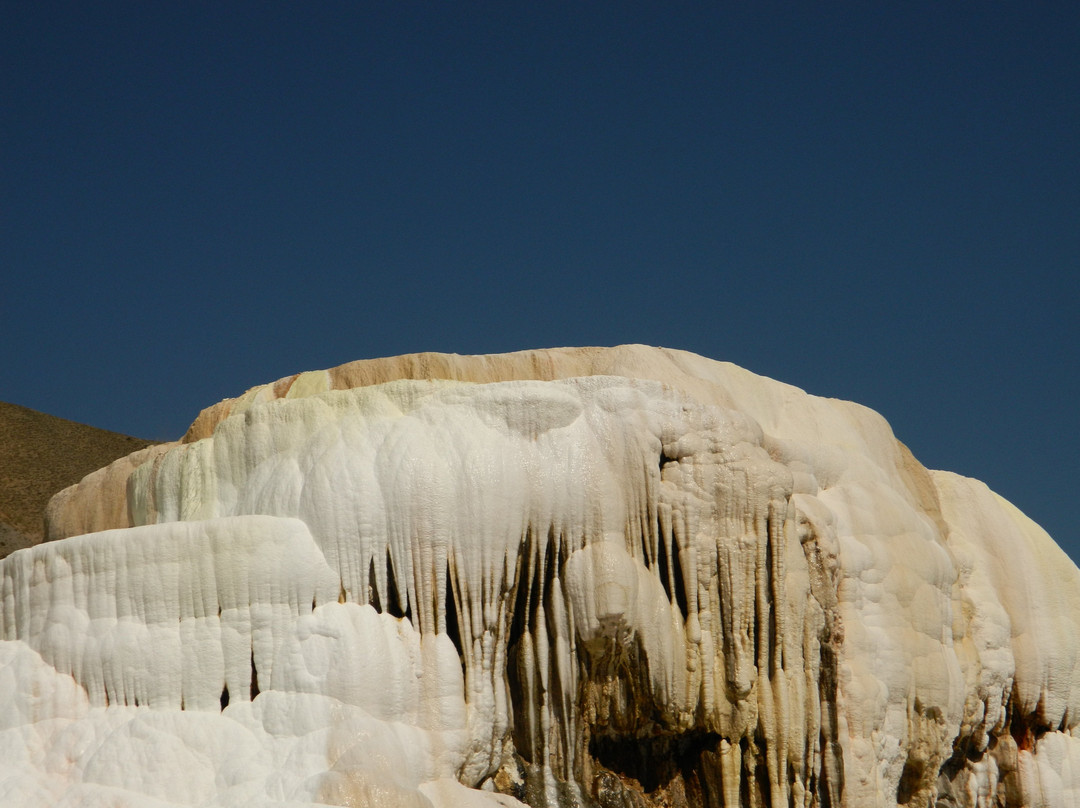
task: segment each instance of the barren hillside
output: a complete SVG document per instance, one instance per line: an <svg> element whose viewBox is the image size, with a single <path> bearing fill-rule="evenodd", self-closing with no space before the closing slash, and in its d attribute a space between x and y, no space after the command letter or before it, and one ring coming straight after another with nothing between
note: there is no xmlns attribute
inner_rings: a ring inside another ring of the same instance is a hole
<svg viewBox="0 0 1080 808"><path fill-rule="evenodd" d="M12 404L0 402L0 558L14 550L40 542L43 537L43 511L50 497L58 491L78 481L86 474L151 443L141 439L92 427Z"/></svg>

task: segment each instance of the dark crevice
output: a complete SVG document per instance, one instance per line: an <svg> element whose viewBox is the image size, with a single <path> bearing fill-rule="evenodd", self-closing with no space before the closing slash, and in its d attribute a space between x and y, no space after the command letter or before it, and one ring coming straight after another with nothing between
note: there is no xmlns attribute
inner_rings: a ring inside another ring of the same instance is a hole
<svg viewBox="0 0 1080 808"><path fill-rule="evenodd" d="M460 659L463 673L465 669L465 653L462 639L456 593L454 589L453 581L448 564L446 570L445 601L445 630L454 645Z"/></svg>
<svg viewBox="0 0 1080 808"><path fill-rule="evenodd" d="M392 558L388 549L386 559L387 581L388 592L385 607L386 612L397 618L412 620L411 605L407 603L404 595L399 591Z"/></svg>
<svg viewBox="0 0 1080 808"><path fill-rule="evenodd" d="M807 789L812 793L816 793L821 808L832 808L832 804L828 779L828 768L827 761L823 759L822 764L819 768L820 778L814 773ZM827 752L828 745L824 737L824 733L821 733L820 746L824 756Z"/></svg>
<svg viewBox="0 0 1080 808"><path fill-rule="evenodd" d="M845 771L842 751L837 738L839 722L837 703L839 675L837 654L833 644L832 632L827 621L825 634L821 637L820 656L820 671L818 683L822 722L819 743L822 757L816 791L821 808L836 808L844 789Z"/></svg>
<svg viewBox="0 0 1080 808"><path fill-rule="evenodd" d="M230 700L228 687L227 683L223 688L220 698L220 707L222 711L228 706Z"/></svg>
<svg viewBox="0 0 1080 808"><path fill-rule="evenodd" d="M811 770L807 772L806 791L808 794L812 794L816 793L817 785L817 775L815 771ZM795 779L795 772L794 767L789 767L789 771L793 777L790 778L793 785ZM824 804L819 802L822 806Z"/></svg>
<svg viewBox="0 0 1080 808"><path fill-rule="evenodd" d="M383 612L375 569L375 561L373 555L369 563L368 585L369 593L368 599L370 603L377 612Z"/></svg>
<svg viewBox="0 0 1080 808"><path fill-rule="evenodd" d="M671 544L672 548L672 557L671 561L674 573L673 577L675 593L675 600L684 620L689 616L689 608L686 593L686 588L681 561L681 553L679 547L678 542L673 539Z"/></svg>
<svg viewBox="0 0 1080 808"><path fill-rule="evenodd" d="M656 524L656 530L658 538L658 575L669 602L674 602L674 594L672 590L671 573L671 565L668 558L668 553L667 546L668 538L663 533L659 518Z"/></svg>
<svg viewBox="0 0 1080 808"><path fill-rule="evenodd" d="M596 763L625 780L636 782L644 793L651 794L667 786L677 778L681 778L694 792L703 795L702 804L720 805L722 798L720 791L711 795L709 781L719 783L719 749L722 738L715 732L694 731L676 735L661 735L646 738L595 736L589 742L589 754ZM717 769L716 777L704 776L703 769Z"/></svg>
<svg viewBox="0 0 1080 808"><path fill-rule="evenodd" d="M252 649L251 660L251 679L249 695L252 701L257 697L260 692L258 681L258 676L254 658L254 653Z"/></svg>
<svg viewBox="0 0 1080 808"><path fill-rule="evenodd" d="M764 754L759 754L754 769L754 784L757 790L757 795L758 799L756 804L765 808L772 808L772 794L768 769L766 763L766 758Z"/></svg>
<svg viewBox="0 0 1080 808"><path fill-rule="evenodd" d="M746 776L745 770L751 759L749 744L748 739L744 737L740 741L740 750L744 771L740 779L740 804L744 806L752 805L751 800L751 785L750 778Z"/></svg>
<svg viewBox="0 0 1080 808"><path fill-rule="evenodd" d="M925 765L920 761L915 761L910 758L906 761L897 788L896 800L898 805L907 805L915 795L923 781L925 773Z"/></svg>
<svg viewBox="0 0 1080 808"><path fill-rule="evenodd" d="M1047 723L1041 722L1036 714L1022 715L1013 712L1009 724L1009 731L1020 751L1033 751L1038 742L1051 728ZM1010 710L1017 700L1014 696L1010 700Z"/></svg>
<svg viewBox="0 0 1080 808"><path fill-rule="evenodd" d="M539 604L550 601L551 591L551 584L555 574L554 567L556 563L555 557L555 546L553 534L549 532L542 566L536 570L536 578L534 582L534 589L540 596L533 601L530 618L530 625L535 626L535 615Z"/></svg>
<svg viewBox="0 0 1080 808"><path fill-rule="evenodd" d="M527 680L520 669L522 665L520 644L528 627L532 596L534 572L533 567L535 537L530 528L522 541L518 556L517 585L507 645L507 677L513 715L513 734L515 746L524 763L532 765L534 752L529 741L531 734L527 725L530 719L528 709L529 694L525 692Z"/></svg>
<svg viewBox="0 0 1080 808"><path fill-rule="evenodd" d="M646 568L651 571L653 563L652 555L649 548L650 541L649 536L644 524L641 524L639 528L641 542L642 562Z"/></svg>
<svg viewBox="0 0 1080 808"><path fill-rule="evenodd" d="M522 543L518 558L518 562L520 569L511 620L510 631L507 644L508 649L514 648L523 635L526 625L531 579L531 566L533 537L530 531Z"/></svg>

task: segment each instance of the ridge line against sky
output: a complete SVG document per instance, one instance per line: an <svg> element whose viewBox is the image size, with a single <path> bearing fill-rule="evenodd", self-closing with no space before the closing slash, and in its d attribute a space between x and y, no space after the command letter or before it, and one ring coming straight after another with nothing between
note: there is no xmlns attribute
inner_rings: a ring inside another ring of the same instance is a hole
<svg viewBox="0 0 1080 808"><path fill-rule="evenodd" d="M0 399L113 431L159 440L178 437L202 407L282 376L359 359L421 351L488 353L553 346L640 343L687 349L831 397L854 400L881 412L922 463L980 478L1043 525L1076 558L1080 550L1072 501L1079 486L1080 294L1080 8L1073 4L966 6L923 3L718 6L626 4L216 4L173 6L2 2L0 6L0 261L6 281L0 299Z"/></svg>

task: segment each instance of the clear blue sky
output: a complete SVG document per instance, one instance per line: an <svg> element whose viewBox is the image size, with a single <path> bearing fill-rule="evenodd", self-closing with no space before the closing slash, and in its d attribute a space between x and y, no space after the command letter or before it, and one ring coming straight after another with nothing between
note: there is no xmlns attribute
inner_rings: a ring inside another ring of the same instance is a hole
<svg viewBox="0 0 1080 808"><path fill-rule="evenodd" d="M356 359L423 350L481 353L536 347L637 342L687 349L826 395L856 400L881 411L924 464L980 477L1036 519L1078 558L1080 278L1080 4L1064 3L637 4L633 3L55 3L2 1L0 20L0 399L152 440L178 437L203 406L284 375Z"/></svg>

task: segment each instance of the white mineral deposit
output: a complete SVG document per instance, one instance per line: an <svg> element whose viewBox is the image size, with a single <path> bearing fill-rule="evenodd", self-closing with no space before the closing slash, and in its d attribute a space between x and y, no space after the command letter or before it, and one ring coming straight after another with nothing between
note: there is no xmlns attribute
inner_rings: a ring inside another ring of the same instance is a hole
<svg viewBox="0 0 1080 808"><path fill-rule="evenodd" d="M49 541L0 560L0 805L15 807L316 806L688 806L962 806L1080 806L1080 572L1041 529L979 482L922 468L873 410L822 397L678 350L624 346L472 357L432 354L364 361L280 380L204 410L183 440L121 460L55 497L49 509Z"/></svg>

